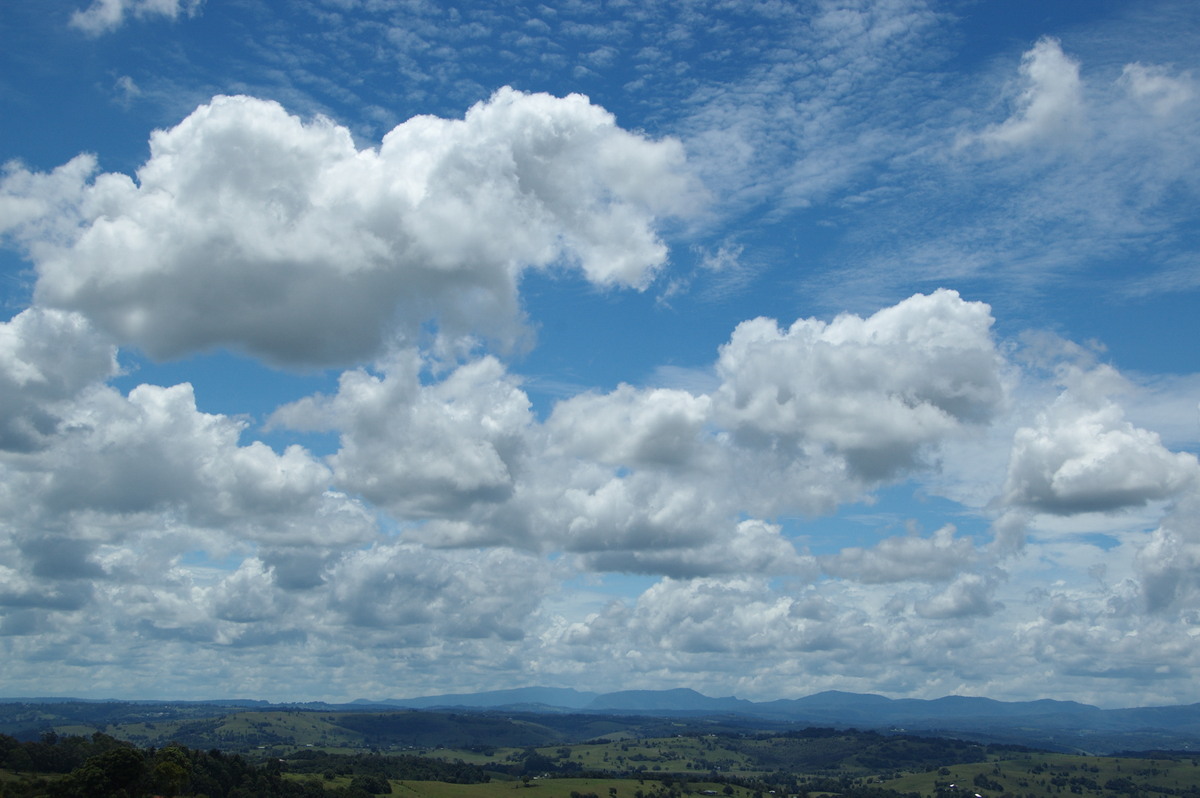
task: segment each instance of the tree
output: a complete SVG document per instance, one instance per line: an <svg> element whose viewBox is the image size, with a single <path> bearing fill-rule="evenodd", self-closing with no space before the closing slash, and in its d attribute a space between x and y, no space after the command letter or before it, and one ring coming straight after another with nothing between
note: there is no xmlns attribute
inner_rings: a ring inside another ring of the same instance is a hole
<svg viewBox="0 0 1200 798"><path fill-rule="evenodd" d="M379 776L371 775L355 775L351 781L349 787L350 791L360 790L372 795L387 794L392 794L392 789L390 783L387 779Z"/></svg>
<svg viewBox="0 0 1200 798"><path fill-rule="evenodd" d="M138 784L146 772L145 758L141 751L127 747L119 747L89 758L82 767L75 771L67 781L68 795L93 796L110 796L118 793L131 794L136 793Z"/></svg>
<svg viewBox="0 0 1200 798"><path fill-rule="evenodd" d="M186 752L178 746L171 745L159 750L154 757L155 762L151 771L151 781L155 790L168 798L174 798L189 782L192 770L192 763Z"/></svg>

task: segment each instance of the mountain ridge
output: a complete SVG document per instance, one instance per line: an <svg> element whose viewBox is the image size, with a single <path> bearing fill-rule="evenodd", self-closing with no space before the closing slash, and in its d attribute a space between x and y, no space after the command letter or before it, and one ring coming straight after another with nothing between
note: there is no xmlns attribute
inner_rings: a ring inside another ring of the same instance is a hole
<svg viewBox="0 0 1200 798"><path fill-rule="evenodd" d="M387 700L385 705L399 708L504 711L530 711L529 702L505 703L505 696L547 699L557 695L571 699L570 705L547 703L542 712L694 717L737 717L789 724L911 732L921 734L947 734L985 741L1049 744L1071 737L1081 749L1107 747L1107 739L1115 735L1136 736L1141 747L1200 749L1200 704L1106 709L1074 701L1045 698L1023 701L1003 701L986 697L950 695L934 699L899 698L831 690L799 698L756 702L732 696L713 698L686 687L663 690L625 690L599 694L551 688L520 688L516 690Z"/></svg>
<svg viewBox="0 0 1200 798"><path fill-rule="evenodd" d="M1005 701L979 696L946 695L935 699L891 698L876 694L829 690L794 699L777 699L760 702L730 696L713 698L690 688L673 688L661 690L630 690L596 693L566 688L525 687L502 690L374 700L358 699L351 703L421 708L444 707L497 708L519 703L543 704L558 709L594 711L669 711L738 712L759 716L766 716L830 712L855 714L865 711L917 717L968 713L989 716L1021 715L1036 710L1043 712L1100 713L1160 712L1200 706L1190 705L1105 709L1075 701L1044 698L1024 701Z"/></svg>
<svg viewBox="0 0 1200 798"><path fill-rule="evenodd" d="M41 728L45 715L18 723L35 703L47 707L76 705L72 711L48 710L58 716L109 720L129 714L129 706L142 713L160 705L189 718L215 717L226 710L247 711L382 712L505 715L561 728L601 728L605 717L624 722L656 721L693 727L698 722L708 728L798 730L808 727L869 730L887 734L951 737L981 743L1014 744L1072 753L1153 750L1200 751L1200 704L1104 709L1089 704L1045 698L1014 703L978 696L944 696L936 699L890 698L874 694L826 691L799 698L756 702L731 696L712 698L687 687L664 690L630 690L596 693L567 688L523 687L504 690L371 700L332 704L320 701L275 703L259 699L211 699L202 701L120 700L41 697L0 699L0 705L25 705L13 708L13 729Z"/></svg>

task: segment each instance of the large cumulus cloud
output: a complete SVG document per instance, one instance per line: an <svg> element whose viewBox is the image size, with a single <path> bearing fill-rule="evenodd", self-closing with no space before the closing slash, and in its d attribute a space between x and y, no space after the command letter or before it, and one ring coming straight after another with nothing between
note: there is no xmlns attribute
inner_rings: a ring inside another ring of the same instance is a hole
<svg viewBox="0 0 1200 798"><path fill-rule="evenodd" d="M95 174L96 160L85 155L48 176L11 168L3 183L0 226L26 243L39 271L35 298L44 305L78 310L120 340L161 358L224 345L284 364L327 364L358 360L378 350L395 324L401 334L414 334L423 323L436 322L448 337L483 335L510 345L520 336L521 314L515 286L522 270L561 264L577 268L595 285L644 287L666 260L667 250L655 231L660 218L697 209L700 189L689 179L681 146L672 140L652 141L620 129L610 114L577 95L561 98L503 90L469 110L461 121L417 116L389 132L377 148L358 149L349 131L324 118L304 122L275 103L244 96L213 98L173 128L152 134L149 158L134 178L114 173ZM48 213L59 217L50 236Z"/></svg>
<svg viewBox="0 0 1200 798"><path fill-rule="evenodd" d="M1007 503L1041 512L1067 515L1076 513L1115 511L1177 496L1189 489L1194 489L1200 476L1200 468L1194 455L1167 450L1156 432L1137 427L1125 419L1122 407L1108 394L1121 391L1124 382L1111 367L1101 366L1091 370L1070 369L1065 379L1065 389L1037 418L1034 425L1021 428L1015 433L1004 498Z"/></svg>
<svg viewBox="0 0 1200 798"><path fill-rule="evenodd" d="M950 524L938 530L930 537L911 536L887 538L872 548L846 547L837 554L823 559L822 565L828 573L869 583L885 583L909 580L940 581L953 577L971 565L978 555L970 539L955 537L955 528Z"/></svg>
<svg viewBox="0 0 1200 798"><path fill-rule="evenodd" d="M685 576L736 572L813 573L813 564L786 539L771 519L786 513L818 514L928 465L942 441L962 437L997 413L1003 402L1001 363L990 334L991 317L986 307L945 291L913 297L868 318L846 315L829 322L798 320L786 334L764 318L739 326L715 363L719 385L709 393L623 385L607 393L585 393L558 402L544 422L535 422L518 381L493 357L471 361L438 376L414 349L398 353L367 369L344 373L336 395L306 398L277 410L271 423L279 427L338 430L342 446L328 458L336 488L363 496L393 512L411 538L435 546L507 545L580 554L589 568Z"/></svg>
<svg viewBox="0 0 1200 798"><path fill-rule="evenodd" d="M1163 521L1135 555L1135 570L1144 606L1153 613L1166 615L1172 613L1182 614L1192 623L1200 622L1195 613L1196 599L1200 592L1200 524L1197 520L1200 516L1200 495L1193 494L1180 503Z"/></svg>
<svg viewBox="0 0 1200 798"><path fill-rule="evenodd" d="M336 396L307 398L278 409L272 423L299 429L341 429L343 448L329 460L338 481L343 487L408 517L452 515L469 507L473 501L498 501L511 494L527 428L532 422L528 399L495 358L486 358L463 365L435 385L421 385L420 374L423 364L418 353L410 349L393 355L381 367L379 376L362 369L343 373Z"/></svg>
<svg viewBox="0 0 1200 798"><path fill-rule="evenodd" d="M9 429L27 433L0 455L0 551L6 564L0 575L0 613L5 633L23 635L65 628L105 630L119 619L96 619L110 608L126 622L145 621L148 629L167 629L149 616L168 622L173 601L187 617L205 618L203 608L192 607L202 586L222 572L221 561L257 555L280 590L305 590L323 583L322 572L335 552L369 541L376 533L376 520L361 502L331 489L329 469L298 445L277 452L259 441L240 442L247 421L200 411L189 383L166 387L142 384L123 394L102 382L115 372L114 348L75 314L32 308L0 329ZM207 623L179 622L195 636Z"/></svg>
<svg viewBox="0 0 1200 798"><path fill-rule="evenodd" d="M716 368L723 384L716 394L716 417L738 437L755 445L766 443L837 455L855 475L865 479L887 478L917 466L924 448L970 424L988 421L1000 407L1003 397L998 358L990 334L991 310L982 303L963 301L956 292L942 290L929 295L918 295L866 318L845 313L830 322L803 318L782 331L774 321L759 319L741 324L723 349Z"/></svg>
<svg viewBox="0 0 1200 798"><path fill-rule="evenodd" d="M45 446L59 429L68 401L84 388L117 373L116 346L96 335L85 317L76 314L38 308L22 311L10 321L0 323L0 450L29 451Z"/></svg>
<svg viewBox="0 0 1200 798"><path fill-rule="evenodd" d="M298 445L277 453L259 441L242 446L238 441L245 422L197 410L191 385L182 384L165 388L143 384L124 396L110 389L96 389L76 404L68 417L70 432L35 460L14 464L38 489L38 497L50 514L95 513L118 516L165 512L191 525L221 529L237 528L242 535L258 541L279 543L350 542L362 534L332 521L336 505L349 500L327 492L329 471Z"/></svg>

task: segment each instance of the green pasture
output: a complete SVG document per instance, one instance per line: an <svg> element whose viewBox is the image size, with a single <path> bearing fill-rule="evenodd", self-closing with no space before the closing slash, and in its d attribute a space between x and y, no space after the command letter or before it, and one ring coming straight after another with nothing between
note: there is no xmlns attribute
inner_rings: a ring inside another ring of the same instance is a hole
<svg viewBox="0 0 1200 798"><path fill-rule="evenodd" d="M540 753L553 758L557 755L563 759L579 763L586 770L643 770L650 774L661 772L666 773L753 772L755 768L749 758L734 747L724 744L717 738L690 736L638 740L631 739L595 744L570 745L570 756L561 757L562 747L549 747L538 749Z"/></svg>
<svg viewBox="0 0 1200 798"><path fill-rule="evenodd" d="M405 752L417 755L451 762L459 760L466 763L485 767L494 764L511 764L521 755L524 749L511 747L501 747L484 751L453 748L422 749ZM554 749L537 749L541 752Z"/></svg>
<svg viewBox="0 0 1200 798"><path fill-rule="evenodd" d="M545 746L534 749L536 753L558 766L568 762L576 764L585 771L643 771L648 775L676 773L706 774L712 772L752 774L757 772L750 758L717 738L697 737L671 737L667 738L613 740L599 743ZM450 761L458 760L485 767L489 765L510 765L521 760L526 749L507 747L482 752L460 749L443 749L419 752L423 755Z"/></svg>
<svg viewBox="0 0 1200 798"><path fill-rule="evenodd" d="M1097 757L1033 753L1018 757L979 763L946 766L931 772L906 774L880 779L878 786L904 793L918 793L923 796L947 798L956 794L968 798L978 794L987 798L1009 794L1017 798L1052 796L1141 796L1145 798L1161 798L1193 792L1200 795L1200 759L1148 759L1121 757Z"/></svg>
<svg viewBox="0 0 1200 798"><path fill-rule="evenodd" d="M527 782L494 780L483 784L460 785L437 782L411 781L392 781L393 795L402 798L571 798L572 793L583 795L594 795L598 798L637 798L639 791L648 798L659 784L651 780L641 781L634 779L534 779ZM720 795L723 786L701 782L689 782L688 789L698 796L706 789ZM733 792L734 798L746 798L749 794L740 789Z"/></svg>
<svg viewBox="0 0 1200 798"><path fill-rule="evenodd" d="M252 711L202 719L183 719L154 722L125 723L105 729L106 733L135 744L160 746L175 741L198 748L214 746L251 749L263 746L276 750L281 746L300 748L311 746L329 750L356 749L362 747L362 735L340 727L336 723L336 716L310 712Z"/></svg>
<svg viewBox="0 0 1200 798"><path fill-rule="evenodd" d="M640 792L644 798L651 798L661 785L654 780L620 779L586 779L554 778L550 779L510 780L496 780L480 784L452 784L443 782L408 780L390 780L394 798L572 798L572 793L599 798L637 798ZM348 787L352 776L338 776L330 780L309 775L287 774L286 778L294 780L309 780L315 778L327 788ZM722 790L724 786L702 782L689 782L687 788L695 798L703 798L703 792L707 790L725 798ZM730 798L751 798L751 792L735 787Z"/></svg>

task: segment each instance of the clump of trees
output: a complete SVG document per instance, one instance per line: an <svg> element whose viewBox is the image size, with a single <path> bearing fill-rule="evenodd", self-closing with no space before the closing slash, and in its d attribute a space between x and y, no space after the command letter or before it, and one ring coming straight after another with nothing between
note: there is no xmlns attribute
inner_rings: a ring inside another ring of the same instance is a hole
<svg viewBox="0 0 1200 798"><path fill-rule="evenodd" d="M38 741L22 741L0 734L0 768L16 773L19 778L0 787L0 797L9 798L148 798L153 795L168 798L184 795L211 798L363 798L392 792L386 776L368 773L355 775L348 787L333 787L316 777L300 780L283 778L284 763L278 759L256 764L218 750L203 751L190 749L180 745L142 749L99 732L89 737L46 734Z"/></svg>
<svg viewBox="0 0 1200 798"><path fill-rule="evenodd" d="M287 759L287 768L292 773L372 776L385 782L389 779L421 781L435 781L459 784L485 783L491 779L489 773L479 766L464 763L460 760L450 761L412 755L382 755L378 753L349 755L341 754L330 754L315 748L298 752Z"/></svg>

